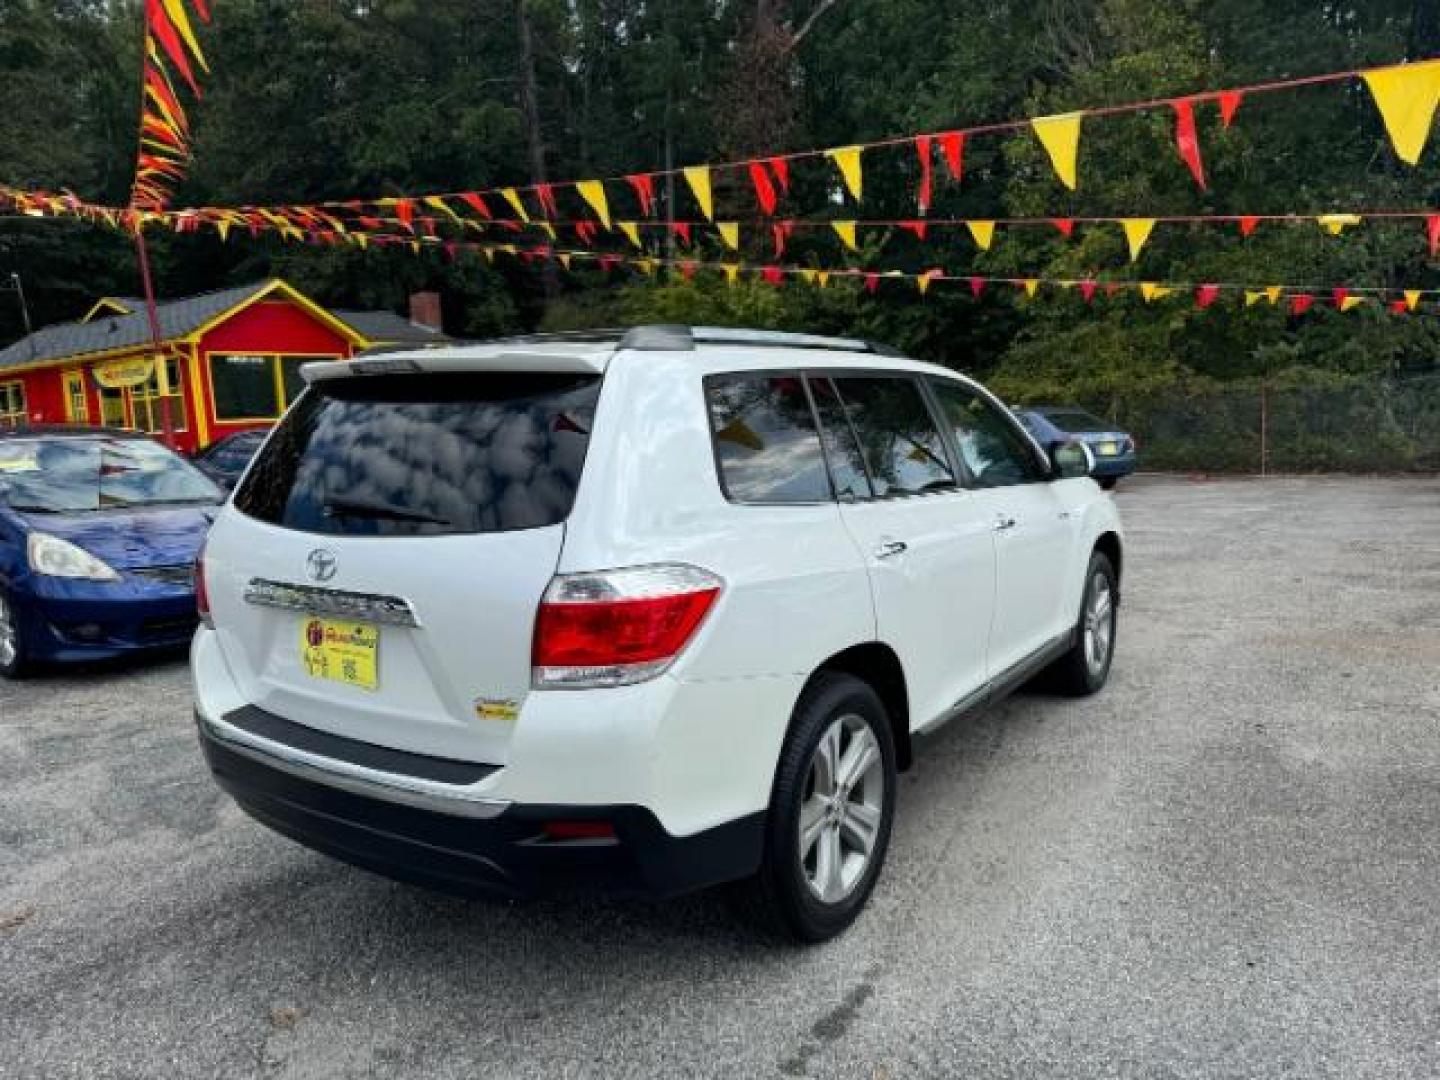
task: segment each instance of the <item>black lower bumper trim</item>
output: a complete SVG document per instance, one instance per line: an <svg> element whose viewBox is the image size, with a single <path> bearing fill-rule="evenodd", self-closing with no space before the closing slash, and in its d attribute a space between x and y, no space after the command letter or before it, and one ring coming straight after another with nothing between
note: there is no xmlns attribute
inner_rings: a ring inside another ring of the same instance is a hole
<svg viewBox="0 0 1440 1080"><path fill-rule="evenodd" d="M278 832L320 852L386 876L450 892L522 898L572 886L625 895L668 897L748 876L758 870L763 842L763 813L756 813L688 837L672 837L649 809L632 805L592 806L516 804L490 819L463 818L370 798L300 778L233 751L205 734L201 727L201 743L214 778L250 816ZM554 821L604 821L614 825L615 840L547 840L543 826Z"/></svg>

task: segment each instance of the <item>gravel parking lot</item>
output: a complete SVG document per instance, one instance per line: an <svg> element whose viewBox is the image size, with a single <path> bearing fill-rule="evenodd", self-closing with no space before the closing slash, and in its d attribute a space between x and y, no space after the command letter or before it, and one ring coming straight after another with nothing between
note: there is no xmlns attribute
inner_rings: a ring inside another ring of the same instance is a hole
<svg viewBox="0 0 1440 1080"><path fill-rule="evenodd" d="M1119 493L1130 542L1119 650L1110 688L1081 703L1029 693L929 741L903 784L890 862L867 915L843 939L809 950L778 948L745 933L713 895L652 906L574 898L517 906L461 901L390 883L308 852L249 822L208 780L194 740L183 661L56 675L0 688L0 1077L507 1077L618 1076L833 1077L1423 1077L1440 1071L1440 480L1321 479L1217 482L1141 479Z"/></svg>

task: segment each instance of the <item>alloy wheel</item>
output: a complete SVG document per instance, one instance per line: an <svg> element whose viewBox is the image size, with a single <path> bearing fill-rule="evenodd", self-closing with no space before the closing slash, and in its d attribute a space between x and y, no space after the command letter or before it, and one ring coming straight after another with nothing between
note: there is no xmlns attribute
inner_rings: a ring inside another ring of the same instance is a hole
<svg viewBox="0 0 1440 1080"><path fill-rule="evenodd" d="M18 654L18 627L10 605L4 596L0 594L0 668L7 668L15 662Z"/></svg>
<svg viewBox="0 0 1440 1080"><path fill-rule="evenodd" d="M1084 642L1086 662L1091 672L1097 674L1104 670L1109 661L1114 635L1114 608L1112 591L1108 575L1098 571L1092 578L1089 600L1084 617Z"/></svg>
<svg viewBox="0 0 1440 1080"><path fill-rule="evenodd" d="M798 826L800 867L812 896L826 904L838 904L849 897L863 878L873 858L884 815L885 775L881 746L863 717L852 713L836 718L826 729L810 759Z"/></svg>

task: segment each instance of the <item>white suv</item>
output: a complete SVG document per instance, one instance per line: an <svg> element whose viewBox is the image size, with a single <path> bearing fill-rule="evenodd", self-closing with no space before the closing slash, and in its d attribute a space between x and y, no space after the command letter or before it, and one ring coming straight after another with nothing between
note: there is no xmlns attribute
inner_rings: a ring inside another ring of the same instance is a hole
<svg viewBox="0 0 1440 1080"><path fill-rule="evenodd" d="M740 878L776 923L800 939L821 940L848 926L867 899L886 857L899 771L908 768L917 736L989 702L1044 669L1077 694L1099 690L1111 666L1122 560L1117 510L1089 477L1089 451L1078 442L1042 449L988 391L950 371L856 341L735 330L643 326L627 333L525 339L308 366L308 388L266 443L211 532L200 569L202 620L192 654L198 726L213 775L253 817L305 845L388 875L444 888L522 896L563 880L664 896Z"/></svg>

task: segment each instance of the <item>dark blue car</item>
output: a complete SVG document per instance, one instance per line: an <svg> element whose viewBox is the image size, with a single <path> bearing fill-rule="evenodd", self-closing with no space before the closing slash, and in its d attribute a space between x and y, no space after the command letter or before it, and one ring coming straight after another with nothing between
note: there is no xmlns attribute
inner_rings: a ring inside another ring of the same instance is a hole
<svg viewBox="0 0 1440 1080"><path fill-rule="evenodd" d="M1048 448L1053 442L1079 440L1087 444L1094 455L1096 466L1092 474L1102 487L1110 490L1122 478L1136 471L1138 467L1137 444L1133 436L1077 407L1020 407L1014 410L1020 421L1043 446Z"/></svg>
<svg viewBox="0 0 1440 1080"><path fill-rule="evenodd" d="M223 495L211 480L153 439L132 433L90 428L46 428L0 432L0 676L20 677L36 663L105 659L136 652L181 646L191 638L196 622L193 564Z"/></svg>

